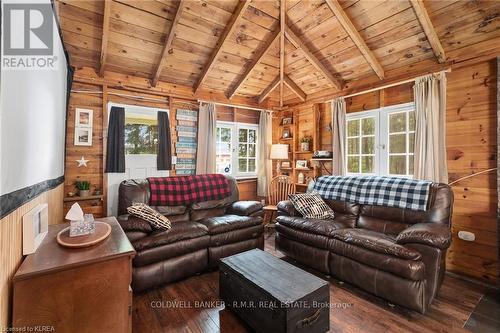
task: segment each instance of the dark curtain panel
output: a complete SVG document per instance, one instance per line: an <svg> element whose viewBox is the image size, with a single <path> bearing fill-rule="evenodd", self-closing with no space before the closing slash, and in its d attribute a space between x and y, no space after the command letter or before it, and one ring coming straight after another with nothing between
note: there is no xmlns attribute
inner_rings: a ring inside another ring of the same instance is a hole
<svg viewBox="0 0 500 333"><path fill-rule="evenodd" d="M171 146L171 137L170 130L169 117L167 112L158 112L158 141L157 164L157 170L171 170L172 166L171 159L172 161Z"/></svg>
<svg viewBox="0 0 500 333"><path fill-rule="evenodd" d="M125 109L121 107L112 107L110 114L108 128L107 148L106 163L106 173L125 173Z"/></svg>

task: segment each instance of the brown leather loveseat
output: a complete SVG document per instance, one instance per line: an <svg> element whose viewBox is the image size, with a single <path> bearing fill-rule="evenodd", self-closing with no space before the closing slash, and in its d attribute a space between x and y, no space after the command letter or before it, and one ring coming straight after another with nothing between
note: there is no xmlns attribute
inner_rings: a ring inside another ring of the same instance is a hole
<svg viewBox="0 0 500 333"><path fill-rule="evenodd" d="M211 267L217 267L219 259L237 253L256 248L263 249L264 243L262 218L263 214L262 203L255 201L239 201L239 195L236 179L227 176L231 190L231 196L224 199L195 203L185 206L152 206L156 210L167 217L171 222L172 228L166 231L153 230L148 222L141 219L127 214L127 208L134 203L144 203L149 204L150 192L148 181L144 179L136 179L126 180L121 183L119 189L119 195L118 220L135 249L137 254L133 261L133 275L132 284L134 291L140 291L187 277Z"/></svg>
<svg viewBox="0 0 500 333"><path fill-rule="evenodd" d="M331 220L304 219L294 208L290 201L283 201L278 204L278 214L276 228L276 246L281 252L303 264L357 286L390 302L424 313L438 292L444 276L446 251L450 244L451 236L450 229L453 201L453 194L450 187L444 184L432 184L428 204L428 211L418 211L389 207L362 205L347 202L330 200L324 200L335 211L335 218ZM307 190L312 190L312 183Z"/></svg>

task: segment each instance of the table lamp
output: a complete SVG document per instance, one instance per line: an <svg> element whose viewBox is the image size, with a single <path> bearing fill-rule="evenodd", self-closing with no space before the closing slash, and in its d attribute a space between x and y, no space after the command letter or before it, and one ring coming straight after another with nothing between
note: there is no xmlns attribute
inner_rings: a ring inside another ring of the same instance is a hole
<svg viewBox="0 0 500 333"><path fill-rule="evenodd" d="M272 144L271 149L270 155L270 159L274 160L278 160L277 163L276 171L279 176L280 172L280 160L288 160L288 144Z"/></svg>

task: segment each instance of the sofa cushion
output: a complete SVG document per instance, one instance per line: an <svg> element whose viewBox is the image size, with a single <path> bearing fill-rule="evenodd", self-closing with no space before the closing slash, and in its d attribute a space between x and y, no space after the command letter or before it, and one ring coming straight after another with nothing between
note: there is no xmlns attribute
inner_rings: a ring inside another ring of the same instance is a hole
<svg viewBox="0 0 500 333"><path fill-rule="evenodd" d="M201 249L207 249L209 244L210 238L209 234L203 236L174 242L174 243L165 244L160 246L150 248L146 248L137 252L133 260L134 267L137 267L147 265L183 255L197 251Z"/></svg>
<svg viewBox="0 0 500 333"><path fill-rule="evenodd" d="M289 194L289 198L292 203L294 207L303 217L315 219L334 219L334 213L332 209L325 203L318 193L312 192L310 193Z"/></svg>
<svg viewBox="0 0 500 333"><path fill-rule="evenodd" d="M419 281L425 279L425 266L423 261L419 260L409 260L373 251L359 246L335 239L329 239L328 246L330 251L338 255L352 259L356 261L386 272L388 272L413 281Z"/></svg>
<svg viewBox="0 0 500 333"><path fill-rule="evenodd" d="M327 236L316 234L298 229L292 228L284 225L278 222L275 226L276 234L283 236L287 239L293 241L313 247L317 249L322 249L328 252L328 244L331 239Z"/></svg>
<svg viewBox="0 0 500 333"><path fill-rule="evenodd" d="M440 223L419 223L411 226L403 231L397 236L396 240L399 244L414 243L418 243L435 247L442 249L446 249L449 247L451 240L451 234L450 229L447 225Z"/></svg>
<svg viewBox="0 0 500 333"><path fill-rule="evenodd" d="M287 227L319 235L330 237L335 231L339 229L346 228L344 224L340 223L335 220L313 219L308 219L300 217L284 216L279 216L276 218L276 222Z"/></svg>
<svg viewBox="0 0 500 333"><path fill-rule="evenodd" d="M214 234L210 236L210 247L215 247L223 245L235 243L251 239L259 238L263 233L264 229L263 225L257 225L249 227L240 229L229 232Z"/></svg>
<svg viewBox="0 0 500 333"><path fill-rule="evenodd" d="M237 201L232 204L228 209L228 214L233 214L245 216L249 216L263 209L263 206L261 202L257 201Z"/></svg>
<svg viewBox="0 0 500 333"><path fill-rule="evenodd" d="M235 215L224 215L222 216L216 216L203 219L198 222L204 225L208 229L208 233L211 235L228 232L239 229L247 228L253 226L262 224L262 218L258 217L243 216Z"/></svg>
<svg viewBox="0 0 500 333"><path fill-rule="evenodd" d="M134 216L142 219L147 221L151 225L153 229L163 230L167 230L171 228L171 224L169 219L147 205L143 203L137 203L127 208L128 213Z"/></svg>
<svg viewBox="0 0 500 333"><path fill-rule="evenodd" d="M420 253L415 250L396 243L395 238L381 233L365 229L339 229L332 233L332 237L341 241L361 247L365 248L372 251L388 255L391 255L399 258L411 260L417 260L421 258Z"/></svg>
<svg viewBox="0 0 500 333"><path fill-rule="evenodd" d="M188 239L191 239L204 236L208 234L207 226L196 222L186 221L184 222L179 222L173 223L171 229L164 231L155 231L145 237L132 242L132 244L136 251L140 251L144 249L156 247Z"/></svg>
<svg viewBox="0 0 500 333"><path fill-rule="evenodd" d="M132 231L137 231L147 233L151 233L153 230L152 226L146 221L138 217L129 214L123 214L125 215L120 215L117 219L120 225L125 232Z"/></svg>

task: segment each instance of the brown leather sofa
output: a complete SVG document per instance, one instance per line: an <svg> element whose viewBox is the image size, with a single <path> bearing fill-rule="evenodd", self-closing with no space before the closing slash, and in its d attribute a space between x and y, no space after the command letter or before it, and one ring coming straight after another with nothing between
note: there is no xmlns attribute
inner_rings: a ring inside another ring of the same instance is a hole
<svg viewBox="0 0 500 333"><path fill-rule="evenodd" d="M134 203L144 203L149 204L150 193L148 181L144 179L135 179L123 181L119 188L119 195L118 220L135 249L137 254L133 261L133 271L132 286L135 291L140 291L187 277L211 267L216 267L220 258L256 248L263 249L264 245L262 218L263 214L262 203L255 201L239 201L239 195L236 179L227 176L231 189L232 195L222 200L216 200L191 204L187 206L152 206L155 210L168 217L173 227L167 231L153 230L148 222L141 219L127 214L127 208Z"/></svg>
<svg viewBox="0 0 500 333"><path fill-rule="evenodd" d="M451 236L450 229L453 201L453 194L449 186L444 184L432 184L428 204L428 211L418 211L387 207L363 205L339 201L325 200L335 213L335 218L331 220L304 219L294 208L290 201L283 201L278 204L278 214L276 228L276 243L277 249L301 263L332 276L355 285L390 302L424 313L438 292L444 276L446 251L450 244ZM313 189L311 183L308 190Z"/></svg>

